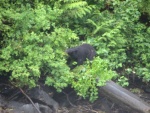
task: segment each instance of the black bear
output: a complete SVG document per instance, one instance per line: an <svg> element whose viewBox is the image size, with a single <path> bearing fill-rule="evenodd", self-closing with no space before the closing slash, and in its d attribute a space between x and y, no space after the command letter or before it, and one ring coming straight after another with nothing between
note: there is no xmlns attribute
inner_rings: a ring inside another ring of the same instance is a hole
<svg viewBox="0 0 150 113"><path fill-rule="evenodd" d="M70 66L72 64L69 64L73 62L71 61L76 61L77 63L77 65L81 65L82 65L85 60L86 62L86 59L93 60L94 56L96 55L96 51L95 51L94 47L90 46L92 45L86 44L82 44L82 45L72 48L67 49L66 52L69 56L69 58L67 60L67 64L69 65L72 70L76 65L72 66Z"/></svg>

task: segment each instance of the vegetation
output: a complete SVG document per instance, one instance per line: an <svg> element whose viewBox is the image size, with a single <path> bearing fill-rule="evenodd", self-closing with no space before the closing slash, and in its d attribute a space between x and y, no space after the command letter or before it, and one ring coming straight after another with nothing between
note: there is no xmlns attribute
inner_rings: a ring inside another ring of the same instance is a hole
<svg viewBox="0 0 150 113"><path fill-rule="evenodd" d="M135 0L68 0L32 0L34 1L26 0L1 0L0 3L0 73L1 77L5 75L10 77L11 82L18 87L28 86L33 88L37 85L39 80L44 81L47 85L55 87L60 93L61 90L69 85L75 89L77 93L85 98L90 96L90 101L94 101L97 97L97 86L105 85L105 82L113 78L116 78L117 72L120 83L126 85L127 83L126 77L121 77L126 75L130 76L135 75L143 80L143 81L148 83L150 80L150 63L149 65L150 57L150 26L149 28L150 16L149 1ZM83 43L89 43L95 47L97 52L97 57L91 62L87 61L84 65L80 66L73 70L71 70L66 64L66 60L67 56L65 52L67 48L82 44ZM147 14L146 23L141 20L143 12Z"/></svg>

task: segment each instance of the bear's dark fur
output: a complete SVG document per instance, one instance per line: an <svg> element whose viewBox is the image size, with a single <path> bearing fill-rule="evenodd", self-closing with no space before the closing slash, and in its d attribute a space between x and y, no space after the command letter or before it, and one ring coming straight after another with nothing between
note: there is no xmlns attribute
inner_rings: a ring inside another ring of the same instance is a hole
<svg viewBox="0 0 150 113"><path fill-rule="evenodd" d="M86 62L86 59L93 60L94 56L96 55L96 51L95 51L94 47L90 46L92 45L86 44L82 44L82 45L72 48L67 49L66 52L69 56L68 60L67 58L67 63L70 67L72 70L76 65L74 66L70 66L70 62L75 61L77 62L77 65L81 65L82 65L85 60Z"/></svg>

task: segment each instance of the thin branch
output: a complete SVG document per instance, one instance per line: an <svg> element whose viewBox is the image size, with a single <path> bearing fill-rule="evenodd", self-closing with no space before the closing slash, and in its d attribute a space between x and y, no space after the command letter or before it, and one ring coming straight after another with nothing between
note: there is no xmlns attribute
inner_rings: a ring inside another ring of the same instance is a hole
<svg viewBox="0 0 150 113"><path fill-rule="evenodd" d="M37 107L35 105L29 96L20 88L19 87L20 91L24 94L22 95L26 95L24 96L28 98L28 99L32 104L38 112L39 113L41 113Z"/></svg>
<svg viewBox="0 0 150 113"><path fill-rule="evenodd" d="M63 93L66 95L67 99L67 100L71 106L76 107L75 105L71 103L69 98L68 95L68 93L67 95L64 91Z"/></svg>

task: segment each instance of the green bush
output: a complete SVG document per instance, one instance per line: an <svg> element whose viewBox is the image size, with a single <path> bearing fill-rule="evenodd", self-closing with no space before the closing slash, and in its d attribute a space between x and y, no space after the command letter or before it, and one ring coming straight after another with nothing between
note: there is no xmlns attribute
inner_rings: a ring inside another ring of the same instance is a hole
<svg viewBox="0 0 150 113"><path fill-rule="evenodd" d="M66 61L67 55L65 52L66 49L75 45L78 45L82 42L79 42L75 29L73 30L69 27L72 23L73 18L75 18L79 21L83 17L92 10L93 6L88 6L87 2L81 0L77 1L64 1L62 5L61 0L48 2L49 1L33 1L23 0L21 1L17 0L16 2L7 0L5 1L1 1L0 14L0 32L2 36L1 38L0 59L1 60L0 67L0 74L3 75L9 73L10 79L13 84L18 87L28 86L31 87L35 87L38 83L39 80L44 80L45 84L55 87L59 93L64 88L70 85L78 92L78 94L84 97L90 97L90 100L93 101L97 98L97 86L102 86L106 81L111 79L114 74L110 69L107 73L107 65L102 59L98 58L95 59L92 64L92 69L90 70L89 63L85 64L88 71L82 72L82 75L78 72L71 71L69 67L66 65ZM89 80L89 73L91 78L86 87L81 87L81 86L85 85L85 80ZM97 84L96 79L97 76L102 77ZM98 63L99 67L96 67L96 63ZM82 89L77 89L79 85ZM71 20L68 20L70 16ZM80 13L77 12L80 11Z"/></svg>
<svg viewBox="0 0 150 113"><path fill-rule="evenodd" d="M95 101L98 97L98 88L96 87L100 86L104 86L106 82L110 80L117 75L115 72L108 68L109 62L101 59L102 58L97 57L92 61L88 61L83 65L78 67L73 70L74 74L74 79L72 81L72 87L79 93L77 94L85 98L88 97L90 97L90 101Z"/></svg>
<svg viewBox="0 0 150 113"><path fill-rule="evenodd" d="M26 4L25 6L21 6L21 8L17 8L13 7L10 9L0 8L4 10L0 12L2 17L1 20L4 23L1 23L1 30L3 34L3 46L1 50L1 56L0 54L1 61L0 66L0 70L3 71L7 72L11 72L11 80L15 80L16 85L19 86L29 85L31 87L35 86L37 81L43 73L47 76L52 74L56 75L54 77L55 80L58 76L63 76L69 74L69 69L67 65L66 66L65 53L65 49L70 45L72 40L76 40L78 39L75 33L68 28L58 27L54 25L57 20L61 14L61 11L58 9L54 10L49 6L39 3L37 7L34 9L29 5L31 4ZM58 88L57 84L55 87ZM63 86L58 86L61 87L65 87ZM64 82L68 80L63 81Z"/></svg>
<svg viewBox="0 0 150 113"><path fill-rule="evenodd" d="M0 75L9 74L12 83L19 87L24 86L35 87L39 80L44 80L45 84L55 87L60 92L61 90L69 85L73 87L77 92L77 93L85 98L89 97L92 102L97 98L97 87L104 85L106 81L117 75L114 71L117 71L121 75L135 74L143 79L144 81L149 82L150 78L149 61L150 61L149 56L149 44L150 28L139 22L140 12L143 7L143 2L140 0L131 0L133 1L125 0L114 0L110 1L102 0L95 0L93 1L89 0L83 1L85 0L50 0L52 1L44 0L33 1L27 0L0 0L0 59L1 60L0 67ZM91 62L87 61L84 65L78 67L74 70L70 70L66 63L67 54L64 52L67 48L79 45L86 42L94 46L97 52L97 57ZM121 84L127 83L125 79L121 79ZM130 73L126 71L130 69Z"/></svg>

